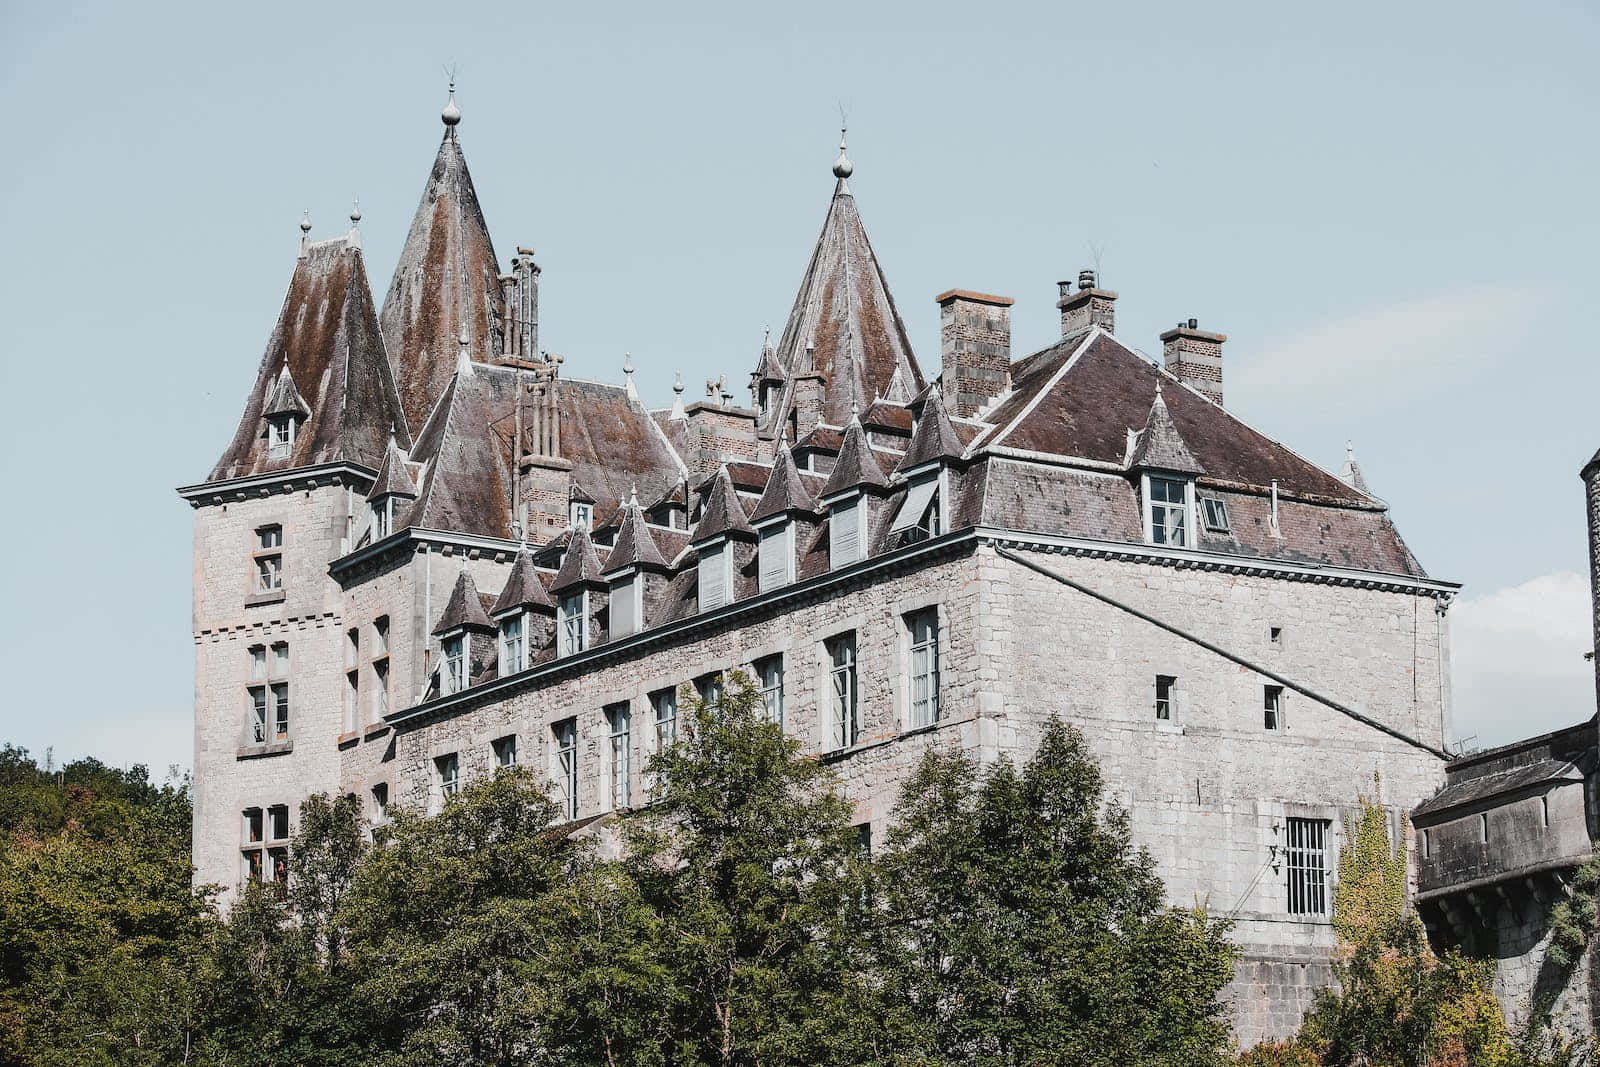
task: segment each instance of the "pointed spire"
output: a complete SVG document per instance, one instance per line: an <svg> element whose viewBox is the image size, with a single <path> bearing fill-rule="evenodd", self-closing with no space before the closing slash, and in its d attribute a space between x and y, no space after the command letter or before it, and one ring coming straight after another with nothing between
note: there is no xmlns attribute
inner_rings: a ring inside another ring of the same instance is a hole
<svg viewBox="0 0 1600 1067"><path fill-rule="evenodd" d="M871 447L858 415L854 415L846 428L838 457L820 494L823 498L862 487L884 488L889 483Z"/></svg>
<svg viewBox="0 0 1600 1067"><path fill-rule="evenodd" d="M382 466L366 499L372 501L389 495L415 499L418 492L410 473L407 456L391 435Z"/></svg>
<svg viewBox="0 0 1600 1067"><path fill-rule="evenodd" d="M934 462L961 457L963 449L944 408L939 390L933 389L928 392L906 453L897 466L897 471L906 471Z"/></svg>
<svg viewBox="0 0 1600 1067"><path fill-rule="evenodd" d="M623 371L625 379L625 391L629 400L636 403L640 400L633 377L634 367L631 357L631 352L625 352Z"/></svg>
<svg viewBox="0 0 1600 1067"><path fill-rule="evenodd" d="M359 197L355 197L349 217L351 223L351 227L346 243L353 248L361 248L361 239L359 226L362 216L359 206Z"/></svg>
<svg viewBox="0 0 1600 1067"><path fill-rule="evenodd" d="M263 417L291 415L303 418L311 415L311 408L297 388L290 373L286 359L265 401L262 412Z"/></svg>
<svg viewBox="0 0 1600 1067"><path fill-rule="evenodd" d="M820 504L803 482L792 456L792 451L786 441L781 441L763 494L750 518L751 523L757 523L777 515L797 511L812 513L820 511Z"/></svg>
<svg viewBox="0 0 1600 1067"><path fill-rule="evenodd" d="M669 417L673 420L686 420L687 416L683 401L684 387L680 371L675 369L675 376L673 388L674 400Z"/></svg>
<svg viewBox="0 0 1600 1067"><path fill-rule="evenodd" d="M743 506L738 498L726 462L720 466L707 490L706 502L699 521L692 532L691 543L698 543L715 536L737 534L753 537L755 532L745 514Z"/></svg>
<svg viewBox="0 0 1600 1067"><path fill-rule="evenodd" d="M1347 441L1347 458L1340 475L1341 480L1358 491L1370 495L1370 491L1357 461L1352 441Z"/></svg>
<svg viewBox="0 0 1600 1067"><path fill-rule="evenodd" d="M624 510L616 540L604 568L605 573L612 574L634 566L648 567L660 570L666 569L667 565L652 534L649 530L646 519L635 495L630 495L630 499Z"/></svg>
<svg viewBox="0 0 1600 1067"><path fill-rule="evenodd" d="M1133 449L1129 469L1155 469L1190 474L1201 474L1206 472L1188 447L1171 416L1164 399L1160 372L1157 372L1156 392L1145 427Z"/></svg>
<svg viewBox="0 0 1600 1067"><path fill-rule="evenodd" d="M436 636L464 629L490 631L496 629L484 610L473 579L469 570L464 566L458 576L442 615L431 633Z"/></svg>
<svg viewBox="0 0 1600 1067"><path fill-rule="evenodd" d="M600 566L587 528L579 526L572 531L562 563L550 587L551 593L560 593L570 588L582 585L603 586Z"/></svg>
<svg viewBox="0 0 1600 1067"><path fill-rule="evenodd" d="M312 228L312 224L309 213L307 208L299 225L301 236L299 248L299 259L305 259L309 251L309 234Z"/></svg>
<svg viewBox="0 0 1600 1067"><path fill-rule="evenodd" d="M529 608L553 609L553 602L539 578L532 552L524 545L519 550L506 583L489 614L497 618L505 614Z"/></svg>
<svg viewBox="0 0 1600 1067"><path fill-rule="evenodd" d="M452 74L449 83L449 94L447 102L441 111L441 120L446 128L445 138L454 140L456 136L455 127L461 122L461 113L454 96L454 78Z"/></svg>

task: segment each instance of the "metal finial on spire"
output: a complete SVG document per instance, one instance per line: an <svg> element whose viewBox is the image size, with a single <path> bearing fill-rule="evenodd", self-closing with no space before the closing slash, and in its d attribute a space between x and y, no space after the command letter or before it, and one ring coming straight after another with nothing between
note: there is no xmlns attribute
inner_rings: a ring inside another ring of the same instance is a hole
<svg viewBox="0 0 1600 1067"><path fill-rule="evenodd" d="M309 234L312 228L312 224L308 209L303 212L303 217L299 225L302 234Z"/></svg>
<svg viewBox="0 0 1600 1067"><path fill-rule="evenodd" d="M359 205L359 198L358 196L353 199L353 206L349 217L353 226L358 225L362 217Z"/></svg>
<svg viewBox="0 0 1600 1067"><path fill-rule="evenodd" d="M1353 445L1353 440L1347 438L1347 460L1353 464L1355 461L1355 457Z"/></svg>
<svg viewBox="0 0 1600 1067"><path fill-rule="evenodd" d="M635 368L631 359L631 352L625 352L623 370L625 378L625 391L628 398L634 401L638 400L638 393L633 377Z"/></svg>
<svg viewBox="0 0 1600 1067"><path fill-rule="evenodd" d="M454 77L452 72L449 82L449 97L446 104L441 112L441 119L443 123L449 130L449 136L454 136L454 128L461 120L461 111L454 98Z"/></svg>
<svg viewBox="0 0 1600 1067"><path fill-rule="evenodd" d="M637 485L635 480L630 484L630 494L628 504L629 508L637 508L639 505L637 497Z"/></svg>
<svg viewBox="0 0 1600 1067"><path fill-rule="evenodd" d="M673 388L674 393L680 395L684 392L684 386L681 377L681 370L675 370L675 378Z"/></svg>
<svg viewBox="0 0 1600 1067"><path fill-rule="evenodd" d="M832 172L839 180L847 179L853 172L853 166L846 156L847 134L847 125L841 125L841 132L840 153L833 165Z"/></svg>

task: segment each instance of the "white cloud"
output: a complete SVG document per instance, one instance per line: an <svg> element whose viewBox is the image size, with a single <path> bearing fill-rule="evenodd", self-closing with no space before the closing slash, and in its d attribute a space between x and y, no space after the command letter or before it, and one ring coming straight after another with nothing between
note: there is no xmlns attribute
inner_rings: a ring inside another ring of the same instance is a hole
<svg viewBox="0 0 1600 1067"><path fill-rule="evenodd" d="M1583 721L1595 711L1595 677L1593 665L1583 657L1593 644L1589 579L1569 570L1536 577L1519 585L1460 600L1450 611L1455 733L1462 739L1476 734L1478 747L1490 747Z"/></svg>
<svg viewBox="0 0 1600 1067"><path fill-rule="evenodd" d="M1516 355L1515 337L1550 299L1548 292L1531 288L1484 285L1427 296L1392 305L1363 308L1346 317L1319 324L1246 350L1230 369L1229 390L1250 401L1280 399L1286 396L1314 397L1321 406L1354 399L1370 411L1387 395L1391 403L1410 404L1415 390L1447 380L1458 384Z"/></svg>

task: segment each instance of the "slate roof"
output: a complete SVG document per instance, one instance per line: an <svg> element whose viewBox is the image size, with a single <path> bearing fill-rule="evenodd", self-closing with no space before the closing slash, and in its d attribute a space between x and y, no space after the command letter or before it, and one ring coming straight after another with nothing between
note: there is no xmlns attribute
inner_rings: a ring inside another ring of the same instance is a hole
<svg viewBox="0 0 1600 1067"><path fill-rule="evenodd" d="M589 534L585 528L579 526L572 534L562 563L551 583L550 592L557 593L581 585L603 585L602 570Z"/></svg>
<svg viewBox="0 0 1600 1067"><path fill-rule="evenodd" d="M667 565L648 526L642 509L636 503L625 506L616 540L604 568L605 573L614 573L630 566L639 566L663 568Z"/></svg>
<svg viewBox="0 0 1600 1067"><path fill-rule="evenodd" d="M753 536L755 532L748 520L743 506L739 500L725 464L711 479L703 512L692 533L692 541L699 542L714 536L729 534L739 534Z"/></svg>
<svg viewBox="0 0 1600 1067"><path fill-rule="evenodd" d="M527 607L542 608L552 608L553 603L539 576L532 552L525 545L518 553L502 590L490 611L490 615L495 616Z"/></svg>
<svg viewBox="0 0 1600 1067"><path fill-rule="evenodd" d="M496 256L467 165L453 130L447 127L389 286L379 319L394 378L399 383L407 422L416 427L427 417L455 369L463 303L472 359L485 362L499 353L504 310Z"/></svg>
<svg viewBox="0 0 1600 1067"><path fill-rule="evenodd" d="M843 426L855 405L865 407L877 396L892 396L891 383L897 380L907 399L926 384L893 301L884 274L871 247L846 180L838 180L825 220L778 345L776 359L788 378L813 369L827 382L822 421ZM769 428L785 423L793 407L794 387L791 379Z"/></svg>
<svg viewBox="0 0 1600 1067"><path fill-rule="evenodd" d="M944 459L960 458L963 447L945 411L938 390L933 390L924 401L910 444L897 469L904 471Z"/></svg>
<svg viewBox="0 0 1600 1067"><path fill-rule="evenodd" d="M813 513L821 511L821 505L805 484L793 460L791 450L785 445L779 448L764 491L749 519L753 524L781 514L797 511Z"/></svg>
<svg viewBox="0 0 1600 1067"><path fill-rule="evenodd" d="M494 626L485 611L474 581L469 570L464 566L460 572L441 616L432 633L436 636L460 629L494 630Z"/></svg>
<svg viewBox="0 0 1600 1067"><path fill-rule="evenodd" d="M371 501L390 495L414 499L418 494L407 457L395 441L391 439L377 477L365 499Z"/></svg>
<svg viewBox="0 0 1600 1067"><path fill-rule="evenodd" d="M825 497L861 486L880 487L887 486L887 480L867 440L865 431L859 419L852 419L844 434L837 460L822 489L821 495Z"/></svg>
<svg viewBox="0 0 1600 1067"><path fill-rule="evenodd" d="M285 363L274 382L264 405L262 414L266 417L289 415L304 417L311 415L311 408L301 395L296 387Z"/></svg>
<svg viewBox="0 0 1600 1067"><path fill-rule="evenodd" d="M1144 427L1138 435L1129 464L1131 469L1153 469L1190 474L1204 473L1204 469L1194 457L1168 412L1159 379L1156 394Z"/></svg>
<svg viewBox="0 0 1600 1067"><path fill-rule="evenodd" d="M402 443L410 443L385 355L360 249L342 238L310 245L303 257L297 260L284 301L233 438L206 480L216 481L317 464L343 461L377 469L382 461L392 425ZM309 415L296 431L294 447L288 457L269 459L265 419L268 409L297 401ZM281 381L286 367L289 379Z"/></svg>
<svg viewBox="0 0 1600 1067"><path fill-rule="evenodd" d="M1565 780L1583 781L1584 772L1576 762L1562 759L1545 759L1496 773L1472 778L1446 786L1414 809L1413 816L1425 816L1446 809L1508 795L1549 782Z"/></svg>

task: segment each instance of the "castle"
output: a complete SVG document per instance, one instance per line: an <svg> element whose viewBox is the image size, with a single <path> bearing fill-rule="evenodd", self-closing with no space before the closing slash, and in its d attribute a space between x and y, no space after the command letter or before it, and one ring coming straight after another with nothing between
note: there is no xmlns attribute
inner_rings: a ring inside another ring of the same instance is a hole
<svg viewBox="0 0 1600 1067"><path fill-rule="evenodd" d="M1447 608L1458 587L1425 574L1352 459L1334 475L1252 428L1225 405L1223 337L1188 318L1163 334L1159 367L1116 335L1116 294L1089 271L1059 285L1060 337L1029 355L1011 353L1010 299L956 288L938 295L940 373L932 378L913 350L859 212L842 143L822 227L780 338L757 353L745 405L720 383L653 409L633 386L588 382L539 344L539 264L521 247L503 271L465 163L453 90L437 155L381 309L373 303L355 212L347 235L314 243L304 231L285 299L233 438L204 481L179 490L194 510L195 862L200 883L282 878L299 802L313 792L357 795L375 824L395 805L434 809L470 778L515 763L548 777L569 820L591 820L647 800L646 758L675 732L680 687L711 696L736 668L757 680L770 715L839 773L866 841L882 840L901 783L929 746L1025 758L1050 715L1081 727L1176 903L1202 902L1234 919L1243 956L1232 991L1241 1041L1288 1032L1330 972L1332 879L1347 816L1378 775L1394 824L1444 785L1450 729Z"/></svg>

